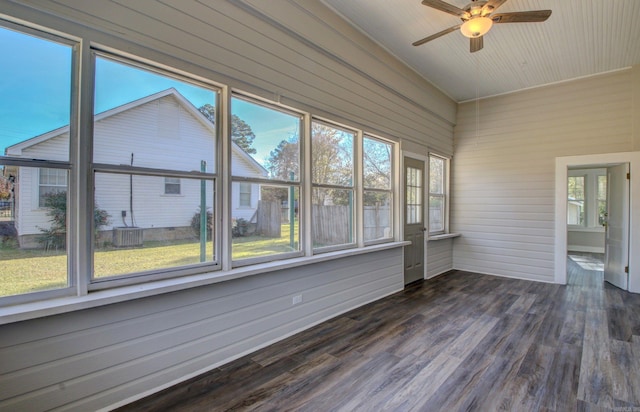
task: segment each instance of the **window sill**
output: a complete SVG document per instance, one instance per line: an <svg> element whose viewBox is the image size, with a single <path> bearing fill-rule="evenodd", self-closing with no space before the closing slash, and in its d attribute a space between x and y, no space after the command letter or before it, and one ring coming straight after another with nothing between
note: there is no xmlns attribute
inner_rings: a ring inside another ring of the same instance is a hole
<svg viewBox="0 0 640 412"><path fill-rule="evenodd" d="M427 240L430 241L435 241L447 239L454 238L461 236L461 234L459 233L445 233L447 234L442 234L429 237Z"/></svg>
<svg viewBox="0 0 640 412"><path fill-rule="evenodd" d="M586 232L599 233L603 233L605 232L605 228L601 226L592 227L576 226L568 226L567 230L570 232Z"/></svg>
<svg viewBox="0 0 640 412"><path fill-rule="evenodd" d="M0 325L86 309L172 292L219 283L231 280L337 259L406 246L411 243L406 241L399 241L352 249L329 252L307 257L303 257L236 268L228 271L218 271L127 286L92 292L84 296L76 296L52 299L0 308Z"/></svg>

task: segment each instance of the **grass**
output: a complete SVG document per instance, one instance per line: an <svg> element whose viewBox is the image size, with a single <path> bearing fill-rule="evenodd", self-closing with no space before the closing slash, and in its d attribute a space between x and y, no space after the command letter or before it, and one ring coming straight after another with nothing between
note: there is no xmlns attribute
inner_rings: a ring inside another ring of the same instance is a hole
<svg viewBox="0 0 640 412"><path fill-rule="evenodd" d="M0 296L8 296L43 290L50 290L67 286L67 254L63 251L25 250L8 244L0 246ZM94 255L94 277L101 278L117 275L183 266L200 263L200 242L189 241L163 242L145 241L143 248L125 249L117 249L110 247L98 249ZM233 238L232 251L234 260L282 253L291 251L288 224L283 224L280 238L266 238L259 236ZM206 242L207 258L210 262L213 256L213 242ZM296 240L295 248L297 249L298 225L296 225L294 236Z"/></svg>

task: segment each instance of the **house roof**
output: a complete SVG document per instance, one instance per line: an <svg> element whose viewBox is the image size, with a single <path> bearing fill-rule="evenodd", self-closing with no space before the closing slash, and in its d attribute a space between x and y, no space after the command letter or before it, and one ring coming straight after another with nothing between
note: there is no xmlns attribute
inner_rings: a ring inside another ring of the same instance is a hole
<svg viewBox="0 0 640 412"><path fill-rule="evenodd" d="M171 96L186 110L205 127L215 133L215 125L205 116L190 102L180 93L174 88L170 88L113 108L95 115L94 121L100 121L159 99ZM63 134L69 132L70 126L66 125L10 146L5 149L5 155L21 157L24 150L47 141ZM244 160L257 170L260 174L267 175L268 171L240 147L236 143L232 142L232 152Z"/></svg>

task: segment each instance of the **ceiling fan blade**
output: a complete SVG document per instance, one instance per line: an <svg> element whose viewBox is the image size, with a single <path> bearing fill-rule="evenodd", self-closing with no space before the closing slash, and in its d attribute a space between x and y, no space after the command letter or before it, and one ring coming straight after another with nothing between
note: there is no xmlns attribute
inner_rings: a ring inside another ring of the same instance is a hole
<svg viewBox="0 0 640 412"><path fill-rule="evenodd" d="M509 13L501 13L495 14L490 16L494 23L511 23L534 22L543 22L548 19L552 12L551 10L538 10L536 11L515 12Z"/></svg>
<svg viewBox="0 0 640 412"><path fill-rule="evenodd" d="M483 36L478 36L480 37L470 38L470 52L473 53L478 51L482 49L483 47Z"/></svg>
<svg viewBox="0 0 640 412"><path fill-rule="evenodd" d="M508 0L490 0L483 6L482 10L481 15L484 16L496 11L501 5L507 1Z"/></svg>
<svg viewBox="0 0 640 412"><path fill-rule="evenodd" d="M448 13L454 15L461 18L463 17L468 18L470 17L469 13L455 6L449 4L441 0L423 0L422 3L423 5Z"/></svg>
<svg viewBox="0 0 640 412"><path fill-rule="evenodd" d="M447 34L457 30L461 27L461 24L449 28L430 36L424 38L413 43L411 44L414 46L418 46L440 37Z"/></svg>

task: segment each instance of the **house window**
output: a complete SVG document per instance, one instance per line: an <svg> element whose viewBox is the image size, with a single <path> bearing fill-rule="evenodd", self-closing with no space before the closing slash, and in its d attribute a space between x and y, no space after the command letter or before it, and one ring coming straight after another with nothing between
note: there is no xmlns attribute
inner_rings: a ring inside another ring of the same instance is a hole
<svg viewBox="0 0 640 412"><path fill-rule="evenodd" d="M39 201L38 206L41 208L45 207L47 203L47 197L67 191L67 181L68 171L63 169L41 168L39 170L39 193L38 197Z"/></svg>
<svg viewBox="0 0 640 412"><path fill-rule="evenodd" d="M215 113L219 91L211 86L194 82L188 79L116 57L95 52L95 99L93 133L94 206L109 218L94 223L93 231L97 241L93 251L93 265L92 288L96 289L109 286L109 281L121 282L147 275L157 277L194 273L209 268L219 268L216 249L215 204L217 133ZM145 246L136 251L132 260L131 248ZM164 186L164 193L157 193L158 186Z"/></svg>
<svg viewBox="0 0 640 412"><path fill-rule="evenodd" d="M572 169L568 171L567 184L568 197L567 202L567 224L578 230L597 231L603 231L602 226L606 221L607 199L607 180L606 169L602 168L595 168L591 169Z"/></svg>
<svg viewBox="0 0 640 412"><path fill-rule="evenodd" d="M312 228L313 248L318 249L333 249L355 244L354 219L355 198L354 173L354 146L356 138L356 132L337 127L330 124L314 120L312 124L311 140L312 164Z"/></svg>
<svg viewBox="0 0 640 412"><path fill-rule="evenodd" d="M70 128L72 111L72 79L75 42L47 33L0 21L0 55L5 56L0 69L4 81L0 95L0 170L7 177L12 176L12 191L6 194L13 197L15 214L21 221L4 230L0 260L0 297L3 303L14 304L32 300L71 294L74 290L69 281L73 271L68 263L67 246L70 222L76 215L74 210L67 211L68 174L72 167L69 148L69 135L75 131L75 125Z"/></svg>
<svg viewBox="0 0 640 412"><path fill-rule="evenodd" d="M164 179L164 194L171 195L177 195L181 194L181 185L180 178L166 177Z"/></svg>
<svg viewBox="0 0 640 412"><path fill-rule="evenodd" d="M237 266L302 255L300 239L300 189L301 183L300 152L300 138L302 127L302 115L236 94L231 101L231 166L232 174L231 197L231 245L233 266Z"/></svg>
<svg viewBox="0 0 640 412"><path fill-rule="evenodd" d="M251 208L252 183L239 183L239 207L246 207Z"/></svg>
<svg viewBox="0 0 640 412"><path fill-rule="evenodd" d="M381 240L393 238L393 208L392 174L393 146L389 143L366 135L363 139L363 208L364 242L371 242Z"/></svg>
<svg viewBox="0 0 640 412"><path fill-rule="evenodd" d="M429 155L429 235L446 233L447 228L447 163L447 159L434 155Z"/></svg>

